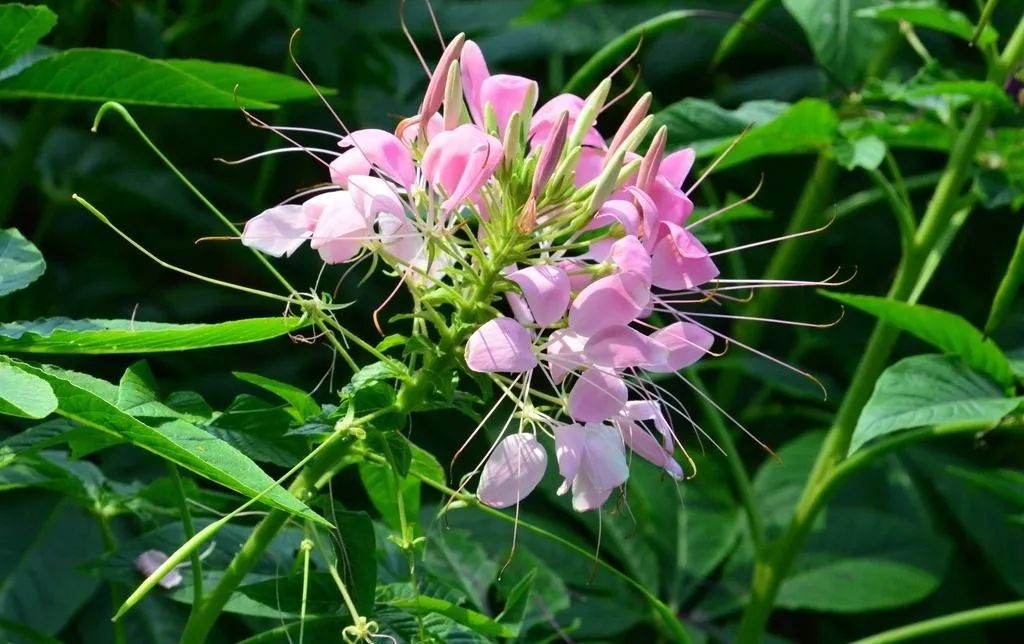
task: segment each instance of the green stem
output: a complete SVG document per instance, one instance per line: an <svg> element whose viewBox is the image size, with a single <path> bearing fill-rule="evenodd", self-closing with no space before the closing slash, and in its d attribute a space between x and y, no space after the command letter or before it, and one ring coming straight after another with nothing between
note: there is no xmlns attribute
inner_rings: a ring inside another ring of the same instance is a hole
<svg viewBox="0 0 1024 644"><path fill-rule="evenodd" d="M713 56L711 63L711 68L717 68L728 55L735 49L750 23L755 23L776 0L754 0L730 28L721 41Z"/></svg>
<svg viewBox="0 0 1024 644"><path fill-rule="evenodd" d="M1024 600L993 605L954 613L904 626L858 640L853 644L889 644L911 640L930 635L993 621L1024 617Z"/></svg>
<svg viewBox="0 0 1024 644"><path fill-rule="evenodd" d="M288 512L274 508L257 525L209 595L203 599L200 607L191 614L181 637L182 644L190 644L203 642L233 592L291 516ZM300 500L306 500L316 491L322 475L331 469L350 447L349 433L336 432L327 439L318 455L301 472L288 488L289 492Z"/></svg>
<svg viewBox="0 0 1024 644"><path fill-rule="evenodd" d="M754 568L750 598L742 618L738 639L742 644L760 641L781 583L810 530L815 516L825 497L820 491L847 454L857 419L887 361L898 335L898 329L883 323L877 323L833 424L826 438L788 527L780 539L759 556ZM954 145L949 159L911 245L902 260L889 294L890 299L906 301L918 286L925 261L947 230L976 151L996 111L992 106L981 104L975 106ZM1020 20L997 64L990 70L989 81L999 82L1008 69L1024 55L1024 20Z"/></svg>
<svg viewBox="0 0 1024 644"><path fill-rule="evenodd" d="M102 539L105 549L108 554L113 554L117 552L117 541L111 526L109 518L102 508L97 514L100 525ZM115 644L126 644L127 640L125 628L123 622L119 621L115 621L112 625L114 633L114 640ZM120 584L112 582L108 582L112 607L116 607L120 605L121 599Z"/></svg>
<svg viewBox="0 0 1024 644"><path fill-rule="evenodd" d="M170 477L175 490L176 500L181 518L186 540L195 537L195 530L183 481L178 468L174 463L168 462L167 466ZM190 564L193 582L193 603L191 609L194 613L200 604L203 594L203 580L202 563L197 549L190 553Z"/></svg>
<svg viewBox="0 0 1024 644"><path fill-rule="evenodd" d="M713 440L718 443L725 455L732 479L737 500L744 509L751 537L757 551L762 549L765 539L764 523L754 497L751 482L728 427L724 423L721 413L712 405L707 397L706 389L698 373L690 373L688 377L702 395L698 396L706 415Z"/></svg>
<svg viewBox="0 0 1024 644"><path fill-rule="evenodd" d="M1009 312L1011 307L1024 280L1024 228L1018 238L1016 247L993 300L992 306L985 325L985 333L990 334L998 328Z"/></svg>

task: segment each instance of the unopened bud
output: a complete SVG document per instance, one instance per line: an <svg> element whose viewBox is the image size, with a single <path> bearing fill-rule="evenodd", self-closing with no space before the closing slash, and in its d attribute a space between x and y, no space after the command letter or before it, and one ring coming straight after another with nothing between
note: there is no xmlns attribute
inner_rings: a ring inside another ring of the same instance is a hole
<svg viewBox="0 0 1024 644"><path fill-rule="evenodd" d="M454 59L449 65L443 103L444 125L444 130L453 130L462 123L464 111L463 106L463 93L459 61Z"/></svg>
<svg viewBox="0 0 1024 644"><path fill-rule="evenodd" d="M662 125L656 133L648 150L641 163L637 180L637 187L641 190L647 191L655 177L660 166L666 144L667 136L667 127Z"/></svg>
<svg viewBox="0 0 1024 644"><path fill-rule="evenodd" d="M563 111L557 119L541 149L540 155L534 172L531 189L531 199L535 199L541 195L546 184L554 172L562 155L568 130L568 112Z"/></svg>
<svg viewBox="0 0 1024 644"><path fill-rule="evenodd" d="M569 137L567 145L570 149L580 146L586 134L595 123L598 115L603 107L611 88L611 79L606 77L587 98L575 122L573 130Z"/></svg>
<svg viewBox="0 0 1024 644"><path fill-rule="evenodd" d="M652 92L647 92L638 100L623 121L620 127L613 138L606 154L606 158L610 157L625 141L633 131L637 128L647 115L652 101Z"/></svg>
<svg viewBox="0 0 1024 644"><path fill-rule="evenodd" d="M606 162L599 176L593 181L594 191L588 204L587 209L589 213L595 212L614 191L615 187L618 182L620 171L622 169L625 153L625 149L620 149L610 160Z"/></svg>
<svg viewBox="0 0 1024 644"><path fill-rule="evenodd" d="M503 158L507 166L511 167L519 162L519 157L523 148L523 142L522 129L523 119L518 111L512 113L509 118L504 135L503 142Z"/></svg>
<svg viewBox="0 0 1024 644"><path fill-rule="evenodd" d="M442 54L428 84L420 110L420 124L427 124L430 119L440 108L444 99L446 86L448 81L448 72L452 62L458 59L465 41L465 33L460 33L450 42Z"/></svg>
<svg viewBox="0 0 1024 644"><path fill-rule="evenodd" d="M654 119L653 115L647 115L626 138L619 149L625 150L627 154L633 151L639 146L641 141L645 138L648 131L653 123Z"/></svg>

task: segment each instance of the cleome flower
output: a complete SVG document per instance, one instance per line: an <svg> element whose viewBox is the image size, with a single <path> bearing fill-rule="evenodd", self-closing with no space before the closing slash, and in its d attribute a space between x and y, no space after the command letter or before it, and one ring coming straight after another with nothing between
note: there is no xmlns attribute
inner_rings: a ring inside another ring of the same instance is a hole
<svg viewBox="0 0 1024 644"><path fill-rule="evenodd" d="M710 252L692 230L716 213L694 222L691 194L699 179L684 191L696 156L692 149L666 152L667 128L651 133L650 94L639 99L609 140L595 126L606 103L612 79L606 79L587 97L559 94L537 107L539 88L535 80L511 75L491 75L479 46L460 35L449 43L430 79L418 114L400 122L394 132L370 128L335 135L339 151L302 148L325 164L331 184L300 204L286 203L269 209L247 221L241 242L276 257L293 255L307 240L326 264L351 263L371 255L391 268L411 294L422 319L455 348L459 366L490 377L515 407L481 467L477 493L482 503L499 508L517 504L537 486L547 470L551 445L562 481L559 493L570 494L576 511L599 509L628 478L631 454L647 460L676 480L684 477L676 453L686 455L669 419L682 418L695 426L678 399L657 381L671 373L689 383L680 371L725 349L727 339L702 321L727 315L702 312L701 306L736 299L729 291L751 292L761 288L832 284L824 282L722 280L716 256L736 249Z"/></svg>

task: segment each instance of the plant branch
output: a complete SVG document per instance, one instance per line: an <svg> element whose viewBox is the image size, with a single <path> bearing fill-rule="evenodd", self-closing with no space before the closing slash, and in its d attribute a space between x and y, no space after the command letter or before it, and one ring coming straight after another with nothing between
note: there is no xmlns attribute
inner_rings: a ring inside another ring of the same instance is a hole
<svg viewBox="0 0 1024 644"><path fill-rule="evenodd" d="M929 635L945 632L987 622L1024 617L1024 600L1009 602L963 611L915 623L887 631L858 640L853 644L891 644L915 639Z"/></svg>

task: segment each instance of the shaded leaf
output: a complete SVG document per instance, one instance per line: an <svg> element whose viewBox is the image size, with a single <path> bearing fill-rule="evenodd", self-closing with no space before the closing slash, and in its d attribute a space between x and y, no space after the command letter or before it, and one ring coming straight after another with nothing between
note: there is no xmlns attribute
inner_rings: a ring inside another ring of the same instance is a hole
<svg viewBox="0 0 1024 644"><path fill-rule="evenodd" d="M962 13L940 5L930 0L912 0L910 1L885 3L872 7L866 7L859 10L856 15L863 17L889 21L904 21L916 26L928 28L950 34L965 40L970 40L975 30L974 24ZM988 44L996 41L997 35L992 26L986 26L979 39L979 43Z"/></svg>
<svg viewBox="0 0 1024 644"><path fill-rule="evenodd" d="M469 532L458 530L451 530L437 533L429 542L425 552L423 565L434 577L447 586L456 589L470 601L477 609L484 609L487 605L487 593L498 572L498 564L489 558L482 546L473 539Z"/></svg>
<svg viewBox="0 0 1024 644"><path fill-rule="evenodd" d="M871 135L853 140L841 139L835 148L835 158L840 165L849 170L859 167L870 170L877 169L885 157L887 149L885 143L877 137Z"/></svg>
<svg viewBox="0 0 1024 644"><path fill-rule="evenodd" d="M17 230L12 228L0 230L0 296L25 288L44 273L46 266L44 259L38 249Z"/></svg>
<svg viewBox="0 0 1024 644"><path fill-rule="evenodd" d="M864 407L852 437L849 453L853 453L870 440L899 430L948 423L964 422L995 423L1012 411L1023 401L1024 397L1009 398L989 379L968 369L956 358L933 355L922 355L907 358L890 367L879 377L872 395Z"/></svg>
<svg viewBox="0 0 1024 644"><path fill-rule="evenodd" d="M0 69L8 67L20 56L28 51L57 24L57 16L45 6L31 6L12 3L0 6Z"/></svg>
<svg viewBox="0 0 1024 644"><path fill-rule="evenodd" d="M0 351L40 353L107 354L169 352L251 343L274 338L290 333L306 324L301 318L272 317L208 324L177 324L123 320L73 320L65 318L49 318L28 322L16 322L0 324Z"/></svg>
<svg viewBox="0 0 1024 644"><path fill-rule="evenodd" d="M308 393L291 385L256 374L244 372L233 372L234 376L243 381L254 385L274 394L292 406L299 414L299 421L321 414L321 409Z"/></svg>
<svg viewBox="0 0 1024 644"><path fill-rule="evenodd" d="M871 7L876 0L782 0L785 7L803 29L819 62L846 83L855 83L861 80L872 59L876 57L877 51L885 42L891 30L878 23L859 17L858 10Z"/></svg>

